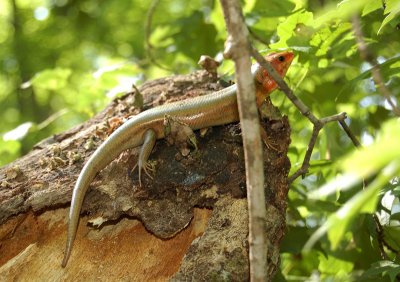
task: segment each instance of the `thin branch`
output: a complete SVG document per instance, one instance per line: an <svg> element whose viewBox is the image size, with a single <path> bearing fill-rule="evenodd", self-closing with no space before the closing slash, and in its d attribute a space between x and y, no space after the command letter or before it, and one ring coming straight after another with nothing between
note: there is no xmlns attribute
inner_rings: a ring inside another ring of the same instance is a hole
<svg viewBox="0 0 400 282"><path fill-rule="evenodd" d="M338 122L340 123L340 124L343 129L351 140L354 146L357 147L361 147L361 144L349 127L344 120L342 120Z"/></svg>
<svg viewBox="0 0 400 282"><path fill-rule="evenodd" d="M302 164L301 168L288 178L288 182L291 183L298 177L306 174L310 164L309 164L314 147L316 143L317 138L320 131L324 126L326 124L333 121L344 121L346 118L346 113L342 113L318 119L311 111L299 98L295 96L293 92L283 79L282 79L269 62L268 62L260 55L258 51L253 48L251 51L253 56L260 65L265 68L281 89L289 99L298 109L304 116L308 118L313 125L313 132L309 142L305 157ZM349 134L348 132L345 133Z"/></svg>
<svg viewBox="0 0 400 282"><path fill-rule="evenodd" d="M346 119L347 117L346 113L344 112L338 114L326 117L320 119L320 123L321 121L322 125L324 125L330 122L337 121L342 121Z"/></svg>
<svg viewBox="0 0 400 282"><path fill-rule="evenodd" d="M264 281L268 280L267 273L267 257L268 243L265 238L266 208L264 190L264 176L262 146L257 106L256 105L254 80L251 71L251 64L249 47L248 32L247 28L245 24L239 0L221 0L221 4L223 11L227 29L229 35L226 44L225 55L233 59L235 63L235 72L237 76L238 98L238 105L241 124L245 159L246 175L247 193L249 217L249 243L250 281Z"/></svg>
<svg viewBox="0 0 400 282"><path fill-rule="evenodd" d="M256 49L252 48L252 55L261 66L266 69L271 76L278 85L279 87L285 94L294 105L298 108L301 113L311 121L314 125L320 122L312 113L308 107L298 98L293 94L293 92L283 79L280 76L272 66L269 62L266 61L263 57Z"/></svg>
<svg viewBox="0 0 400 282"><path fill-rule="evenodd" d="M345 120L346 118L346 113L341 113L334 115L330 116L320 119L318 123L314 124L312 135L310 139L304 159L301 168L299 169L293 174L289 177L288 182L291 183L298 177L301 175L304 177L304 176L307 172L310 165L309 165L311 158L312 153L314 148L320 131L324 126L326 124L330 122L337 121L341 122Z"/></svg>
<svg viewBox="0 0 400 282"><path fill-rule="evenodd" d="M400 116L400 110L397 105L398 104L394 97L390 91L386 86L382 75L380 69L379 65L375 57L373 57L368 48L364 40L361 26L360 21L358 16L353 16L353 31L358 44L358 48L360 52L361 58L366 61L372 66L371 71L372 77L376 85L378 90L381 94L387 101L390 105L395 115Z"/></svg>
<svg viewBox="0 0 400 282"><path fill-rule="evenodd" d="M354 134L345 122L346 117L346 113L342 113L335 115L319 119L315 117L306 105L298 98L294 95L292 91L286 83L276 72L270 64L259 54L257 50L252 49L253 57L257 60L259 64L267 70L285 94L299 110L304 115L313 123L313 132L309 142L307 150L301 167L293 174L289 177L288 182L291 183L300 175L304 176L307 172L313 149L316 143L317 138L320 131L324 126L326 124L333 121L338 121L341 126L356 147L361 147L360 143ZM378 240L379 247L382 258L387 258L387 256L382 245L389 246L382 235ZM381 229L381 227L378 219L374 214L373 218L377 227L378 235ZM379 88L384 91L388 91L381 79L374 82L384 86ZM378 78L381 78L378 66L375 61L375 66L372 70L379 74ZM389 96L384 95L390 104L391 95L389 91ZM367 51L365 43L362 43L360 48ZM391 104L395 113L397 114L397 107L393 104ZM363 188L366 188L368 184L364 179L363 182ZM363 42L361 34L361 41ZM358 17L356 21L358 21Z"/></svg>
<svg viewBox="0 0 400 282"><path fill-rule="evenodd" d="M269 42L262 38L254 32L251 28L247 26L249 32L252 37L256 40L265 45L269 48L270 43Z"/></svg>
<svg viewBox="0 0 400 282"><path fill-rule="evenodd" d="M361 147L360 143L354 134L345 122L346 117L346 113L342 113L335 115L326 117L319 119L315 117L307 106L298 98L293 93L293 92L285 82L267 61L253 48L252 50L252 54L259 64L266 69L281 89L290 100L299 110L304 116L308 118L313 125L313 130L301 168L297 170L294 174L289 177L288 182L291 183L298 177L307 173L313 149L316 143L317 138L320 131L324 126L326 124L333 121L338 121L340 125L356 147ZM400 116L400 110L396 105L398 103L393 101L393 96L389 90L385 85L379 66L375 58L371 56L364 41L358 17L353 17L353 27L354 31L362 58L364 59L373 66L371 71L374 82L378 85L378 89L392 107L394 113L398 116ZM388 245L382 235L383 233L383 229L376 215L373 216L378 234L378 243L381 255L383 259L389 258L384 250L384 245L393 251ZM365 190L367 184L364 180L363 185Z"/></svg>
<svg viewBox="0 0 400 282"><path fill-rule="evenodd" d="M294 173L288 178L288 182L291 183L300 176L302 175L304 177L307 172L310 165L311 156L315 145L316 143L317 138L322 127L318 126L314 126L313 129L312 135L309 142L305 156L303 160L302 166Z"/></svg>
<svg viewBox="0 0 400 282"><path fill-rule="evenodd" d="M153 15L160 1L161 0L153 0L151 4L147 13L145 25L145 48L147 56L153 64L164 70L170 71L172 70L160 64L153 55L152 52L153 47L150 41L151 34L152 30L151 31L152 21Z"/></svg>

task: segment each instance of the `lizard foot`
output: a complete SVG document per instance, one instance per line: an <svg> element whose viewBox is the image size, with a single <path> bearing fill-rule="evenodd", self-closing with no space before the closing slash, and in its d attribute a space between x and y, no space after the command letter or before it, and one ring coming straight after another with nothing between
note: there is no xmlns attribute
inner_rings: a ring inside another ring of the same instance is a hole
<svg viewBox="0 0 400 282"><path fill-rule="evenodd" d="M138 172L139 184L140 188L142 185L141 178L142 170L144 171L147 176L151 179L155 178L150 174L153 173L154 175L155 171L155 163L153 162L147 161L143 163L139 161L138 161L134 167L132 168L131 173L134 172L135 169L138 168Z"/></svg>
<svg viewBox="0 0 400 282"><path fill-rule="evenodd" d="M268 148L273 150L277 152L280 152L279 145L270 138L264 128L260 127L261 132L261 136L262 140L266 146Z"/></svg>

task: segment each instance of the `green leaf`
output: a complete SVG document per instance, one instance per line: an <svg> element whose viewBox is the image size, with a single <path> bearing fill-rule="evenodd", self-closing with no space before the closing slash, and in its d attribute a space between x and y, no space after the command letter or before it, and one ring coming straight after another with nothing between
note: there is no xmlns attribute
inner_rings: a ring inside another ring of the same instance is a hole
<svg viewBox="0 0 400 282"><path fill-rule="evenodd" d="M362 14L362 16L365 16L374 11L378 9L382 8L382 0L368 0L366 4L363 9Z"/></svg>
<svg viewBox="0 0 400 282"><path fill-rule="evenodd" d="M397 55L389 59L385 60L385 62L379 64L378 66L382 72L382 75L388 79L392 76L395 75L399 75L400 71L400 56ZM372 77L371 68L370 68L365 71L361 72L359 75L352 79L348 80L348 81L340 91L339 95L342 95L342 93L348 93L353 91L353 90L362 80L369 79Z"/></svg>
<svg viewBox="0 0 400 282"><path fill-rule="evenodd" d="M319 271L325 274L329 274L333 275L337 278L341 278L348 277L348 274L353 270L354 266L353 262L351 262L339 259L337 257L330 255L325 256L321 252L318 257L320 262L318 267Z"/></svg>
<svg viewBox="0 0 400 282"><path fill-rule="evenodd" d="M398 150L398 140L400 140L400 122L396 119L390 119L382 125L382 130L377 142L368 147L363 148L354 152L340 161L344 173L315 191L308 196L311 198L318 199L334 193L339 190L345 190L352 187L363 179L370 176L386 167L389 174L391 174L399 168L397 162L400 158L400 150Z"/></svg>
<svg viewBox="0 0 400 282"><path fill-rule="evenodd" d="M52 69L47 69L43 71L36 73L33 78L29 82L29 84L36 88L51 90L55 91L63 88L66 86L68 78L69 78L73 70L64 68L56 68Z"/></svg>
<svg viewBox="0 0 400 282"><path fill-rule="evenodd" d="M371 265L371 268L364 272L360 279L377 279L382 278L386 276L389 276L392 282L396 281L396 277L400 272L400 265L395 263L391 261L379 261Z"/></svg>
<svg viewBox="0 0 400 282"><path fill-rule="evenodd" d="M310 235L311 230L306 227L294 226L288 228L287 233L284 238L281 244L281 252L285 252L295 254L300 253L304 245L307 241Z"/></svg>
<svg viewBox="0 0 400 282"><path fill-rule="evenodd" d="M304 199L306 200L301 199L297 199L291 201L294 206L299 207L304 206L311 212L335 212L340 206L337 204L333 202L329 201L310 199Z"/></svg>
<svg viewBox="0 0 400 282"><path fill-rule="evenodd" d="M325 6L323 10L317 14L315 23L314 24L315 27L320 27L332 21L337 20L345 21L365 7L366 1L364 0L343 0L335 6L332 2Z"/></svg>
<svg viewBox="0 0 400 282"><path fill-rule="evenodd" d="M332 244L332 248L336 249L340 241L343 237L350 224L353 222L359 213L371 213L375 211L378 200L378 191L379 186L377 186L372 188L368 188L360 192L345 204L337 213L332 216L332 227L328 231L328 237Z"/></svg>
<svg viewBox="0 0 400 282"><path fill-rule="evenodd" d="M214 25L205 22L202 12L196 11L189 16L178 21L179 31L172 35L172 36L177 47L181 52L192 59L196 61L200 58L201 55L206 54L213 56L220 50L218 47L219 45L217 41L217 31Z"/></svg>
<svg viewBox="0 0 400 282"><path fill-rule="evenodd" d="M314 55L318 56L321 56L326 55L328 51L332 48L333 43L338 40L339 37L343 34L347 33L351 31L352 25L349 23L342 23L344 24L339 24L336 26L332 28L331 26L327 27L324 28L317 32L311 40L309 44L318 48L316 54Z"/></svg>
<svg viewBox="0 0 400 282"><path fill-rule="evenodd" d="M360 177L366 177L374 173L393 161L400 159L400 150L398 150L398 140L400 140L400 122L396 119L392 119L382 124L382 130L377 142L370 146L357 151L343 160L343 169L347 172L354 173Z"/></svg>
<svg viewBox="0 0 400 282"><path fill-rule="evenodd" d="M391 192L394 196L399 197L400 197L400 186L398 186L394 188Z"/></svg>
<svg viewBox="0 0 400 282"><path fill-rule="evenodd" d="M295 13L285 18L285 20L278 26L277 30L277 34L279 37L279 42L275 43L270 46L272 48L280 48L287 47L288 45L302 46L306 46L308 42L308 38L313 34L313 30L311 25L313 21L313 13L302 10ZM289 40L291 40L289 45L288 43Z"/></svg>
<svg viewBox="0 0 400 282"><path fill-rule="evenodd" d="M400 251L400 226L383 226L384 234L384 240L391 248L395 250Z"/></svg>
<svg viewBox="0 0 400 282"><path fill-rule="evenodd" d="M377 33L379 34L380 32L388 23L397 18L396 16L400 13L400 2L397 0L386 0L385 3L385 7L384 14L387 15L383 21Z"/></svg>
<svg viewBox="0 0 400 282"><path fill-rule="evenodd" d="M257 0L255 6L254 4L253 11L254 11L260 14L264 17L275 17L286 16L290 15L294 8L295 8L295 4L293 2L286 0L272 0L268 1L262 0Z"/></svg>
<svg viewBox="0 0 400 282"><path fill-rule="evenodd" d="M6 141L2 138L0 138L0 166L2 166L10 162L15 159L19 155L21 147L21 143L17 141L13 140L10 140Z"/></svg>
<svg viewBox="0 0 400 282"><path fill-rule="evenodd" d="M342 206L337 212L329 216L327 220L311 237L304 247L305 250L309 250L326 232L334 250L337 247L340 241L343 237L350 224L355 220L359 213L373 213L376 209L378 198L378 194L380 190L388 181L400 172L400 160L395 160L386 167L367 188L359 192Z"/></svg>

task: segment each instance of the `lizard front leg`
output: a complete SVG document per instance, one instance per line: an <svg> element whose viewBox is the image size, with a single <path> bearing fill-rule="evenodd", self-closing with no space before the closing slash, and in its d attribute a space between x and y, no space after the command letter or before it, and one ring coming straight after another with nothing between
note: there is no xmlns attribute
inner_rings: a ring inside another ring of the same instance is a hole
<svg viewBox="0 0 400 282"><path fill-rule="evenodd" d="M195 152L198 150L196 137L191 127L187 123L183 122L180 118L176 118L165 114L164 121L164 133L166 141L171 145L175 144L175 145L180 152L182 156L188 156L190 152L189 146L195 147Z"/></svg>
<svg viewBox="0 0 400 282"><path fill-rule="evenodd" d="M156 139L156 134L154 130L152 129L148 129L144 134L143 138L143 142L136 165L133 167L132 172L136 169L136 166L138 168L139 180L139 185L142 186L141 181L141 174L142 170L151 178L153 178L150 173L149 171L154 172L154 168L152 164L148 161L150 154L152 151L154 147Z"/></svg>
<svg viewBox="0 0 400 282"><path fill-rule="evenodd" d="M165 138L170 145L175 144L178 149L183 156L187 156L190 152L188 145L189 144L194 147L197 152L197 144L195 135L192 129L185 123L176 118L166 115L164 118L164 130ZM150 174L155 171L154 167L148 159L154 147L156 139L156 133L152 128L146 130L143 136L143 140L139 155L137 162L131 171L132 172L138 167L139 181L139 185L142 186L141 180L142 172L143 170L152 180L153 176Z"/></svg>

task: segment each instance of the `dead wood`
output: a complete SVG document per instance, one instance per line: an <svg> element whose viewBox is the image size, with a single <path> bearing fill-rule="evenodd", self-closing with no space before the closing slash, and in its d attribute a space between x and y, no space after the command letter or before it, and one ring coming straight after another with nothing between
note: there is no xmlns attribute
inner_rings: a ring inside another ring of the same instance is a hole
<svg viewBox="0 0 400 282"><path fill-rule="evenodd" d="M144 176L142 188L138 186L137 173L129 174L137 157L138 149L133 149L122 154L100 173L92 184L85 199L82 211L86 216L82 218L71 258L66 268L62 269L60 265L62 259L66 234L66 220L73 187L83 165L94 150L121 121L140 111L134 107L134 95L130 93L114 101L103 111L88 121L72 129L41 142L28 154L0 169L0 277L5 277L9 280L93 280L100 277L109 280L163 280L172 279L178 281L194 279L209 280L228 275L231 280L248 280L247 218L245 177L240 130L238 123L209 129L205 132L196 132L199 148L184 158L175 147L162 140L157 142L151 158L155 162L156 172L153 179ZM290 164L286 155L290 141L290 128L286 118L262 122L273 148L266 146L264 150L266 199L269 204L266 238L272 243L268 254L270 274L274 274L279 266L279 245L285 230L285 213L288 187L287 180ZM222 88L207 72L197 72L189 75L182 75L150 81L139 88L144 97L145 109L160 104L212 92ZM103 224L99 229L87 225L88 221L93 225Z"/></svg>

